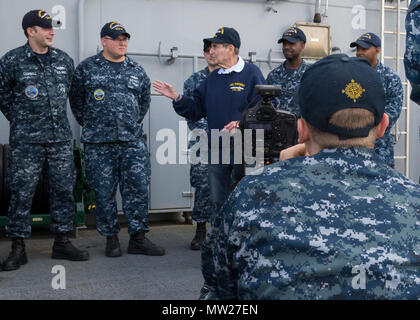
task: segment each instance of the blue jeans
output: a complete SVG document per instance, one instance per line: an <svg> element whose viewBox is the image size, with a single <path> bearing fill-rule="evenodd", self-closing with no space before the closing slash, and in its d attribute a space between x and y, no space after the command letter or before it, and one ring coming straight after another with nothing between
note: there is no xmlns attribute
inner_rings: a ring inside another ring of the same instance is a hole
<svg viewBox="0 0 420 320"><path fill-rule="evenodd" d="M219 210L227 199L233 189L232 174L234 166L230 164L209 164L209 180L211 196L212 201L214 204L217 212Z"/></svg>

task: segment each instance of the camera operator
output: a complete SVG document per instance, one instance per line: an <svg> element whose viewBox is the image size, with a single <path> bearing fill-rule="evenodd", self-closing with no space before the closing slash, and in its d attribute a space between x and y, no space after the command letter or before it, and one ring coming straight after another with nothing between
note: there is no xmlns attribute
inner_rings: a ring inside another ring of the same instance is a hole
<svg viewBox="0 0 420 320"><path fill-rule="evenodd" d="M241 180L224 205L206 240L218 239L213 254L213 274L204 274L210 290L204 299L416 299L420 296L418 252L420 237L418 218L420 214L420 190L418 185L384 163L374 151L375 140L383 135L389 122L388 115L384 113L385 95L380 78L366 60L340 54L329 56L315 63L303 75L299 93L299 104L302 116L298 123L300 146L300 153L309 155L280 162L267 167L261 175L248 176Z"/></svg>
<svg viewBox="0 0 420 320"><path fill-rule="evenodd" d="M413 0L410 4L406 18L405 24L406 26L406 49L404 58L404 62L407 79L409 80L412 86L412 90L410 98L419 105L420 103L420 0Z"/></svg>
<svg viewBox="0 0 420 320"><path fill-rule="evenodd" d="M243 159L242 163L235 168L235 183L238 183L248 171L252 174L256 174L261 171L264 165L268 165L279 160L279 155L281 150L288 148L297 144L298 133L297 130L297 119L296 115L288 111L276 109L273 103L275 97L280 97L284 94L282 88L278 86L268 85L257 85L255 89L256 93L262 98L255 107L250 108L245 111L239 124L242 135L243 143L243 149L242 151ZM258 130L264 131L259 133Z"/></svg>

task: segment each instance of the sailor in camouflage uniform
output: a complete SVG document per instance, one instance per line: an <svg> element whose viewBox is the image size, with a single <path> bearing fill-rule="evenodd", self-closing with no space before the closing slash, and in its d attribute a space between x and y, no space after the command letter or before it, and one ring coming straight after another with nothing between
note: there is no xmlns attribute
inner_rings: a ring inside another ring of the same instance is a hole
<svg viewBox="0 0 420 320"><path fill-rule="evenodd" d="M303 59L302 56L306 41L306 37L302 30L296 27L291 27L283 33L282 38L277 41L283 44L282 49L284 55L286 59L284 63L270 72L267 77L267 84L280 86L283 90L281 95L276 102L279 108L293 113L300 117L299 107L293 99L293 96L300 83L303 74L309 66Z"/></svg>
<svg viewBox="0 0 420 320"><path fill-rule="evenodd" d="M101 40L103 51L83 61L76 69L72 84L70 95L71 107L78 123L83 127L81 140L84 144L86 177L88 183L95 193L96 209L95 213L97 230L102 235L107 237L105 254L109 257L118 257L122 255L118 237L120 229L117 212L116 191L119 183L123 202L123 209L128 221L128 231L130 238L128 254L165 255L164 249L155 245L144 236L148 229L148 187L151 173L150 160L145 139L143 135L142 122L150 106L150 80L141 66L126 55L128 41L130 36L122 25L116 22L109 22L101 29Z"/></svg>
<svg viewBox="0 0 420 320"><path fill-rule="evenodd" d="M381 50L381 39L373 33L366 33L359 37L356 41L351 43L349 47L357 47L357 56L367 59L371 65L380 76L386 95L386 101L385 112L388 114L390 123L383 137L377 140L375 146L375 150L382 159L386 163L393 168L395 167L394 154L394 138L391 133L391 129L397 121L401 113L403 102L403 89L400 77L390 68L382 64L378 59L378 55Z"/></svg>
<svg viewBox="0 0 420 320"><path fill-rule="evenodd" d="M406 28L406 49L404 58L404 62L407 79L409 80L412 86L412 90L410 98L418 104L420 104L420 0L412 0L410 4L406 18L405 24Z"/></svg>
<svg viewBox="0 0 420 320"><path fill-rule="evenodd" d="M211 215L214 211L213 205L210 196L210 188L208 178L208 165L199 163L200 164L191 164L190 173L190 180L191 186L195 188L194 199L194 206L192 214L192 218L197 224L196 233L190 245L192 250L199 250L206 234L206 222L210 222ZM203 55L208 65L208 67L193 74L184 82L184 95L191 96L194 91L199 85L211 72L217 68L214 56L210 55L210 49L211 43L207 41L204 41ZM209 136L209 131L206 117L194 122L187 119L187 123L190 130L200 130ZM190 150L194 144L198 142L200 138L197 137L196 141L190 140L188 146ZM196 154L196 158L200 158L200 150L198 150Z"/></svg>
<svg viewBox="0 0 420 320"><path fill-rule="evenodd" d="M300 145L291 148L292 155L303 155L265 167L263 174L245 177L228 199L205 241L215 241L213 266L202 271L211 289L205 299L418 299L420 295L420 187L384 163L373 150L375 139L383 134L389 121L384 109L386 101L380 78L366 60L341 54L326 57L309 68L303 76L299 92L299 101L302 117L299 121Z"/></svg>
<svg viewBox="0 0 420 320"><path fill-rule="evenodd" d="M3 270L15 270L27 262L24 239L29 237L31 233L29 218L32 201L44 164L47 164L50 190L49 194L51 222L51 230L55 237L52 254L53 258L76 260L87 260L89 256L88 252L79 250L73 246L68 239L68 233L74 229L73 220L75 208L73 189L75 182L75 170L71 144L72 134L66 112L68 94L74 69L72 60L65 52L52 47L54 34L51 17L44 10L32 10L23 17L22 26L28 41L25 45L8 52L0 59L0 109L10 123L10 155L7 179L11 197L8 213L8 223L5 234L12 239L12 250L8 258L3 264Z"/></svg>

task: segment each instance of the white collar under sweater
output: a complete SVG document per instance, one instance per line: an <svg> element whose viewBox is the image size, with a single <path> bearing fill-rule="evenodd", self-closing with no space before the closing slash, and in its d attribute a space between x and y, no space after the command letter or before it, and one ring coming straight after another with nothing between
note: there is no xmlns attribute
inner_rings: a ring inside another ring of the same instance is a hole
<svg viewBox="0 0 420 320"><path fill-rule="evenodd" d="M233 72L238 72L238 73L242 71L245 65L245 63L243 59L239 56L238 55L238 60L237 64L228 69L219 68L218 74L229 74Z"/></svg>

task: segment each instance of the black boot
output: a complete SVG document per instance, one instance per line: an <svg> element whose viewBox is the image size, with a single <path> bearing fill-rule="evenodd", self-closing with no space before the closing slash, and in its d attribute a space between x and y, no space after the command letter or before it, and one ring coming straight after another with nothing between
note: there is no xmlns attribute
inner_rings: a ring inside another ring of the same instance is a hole
<svg viewBox="0 0 420 320"><path fill-rule="evenodd" d="M191 249L194 250L200 250L201 246L205 239L206 235L206 223L204 222L200 223L197 223L196 233L191 243Z"/></svg>
<svg viewBox="0 0 420 320"><path fill-rule="evenodd" d="M107 236L106 248L105 255L109 257L118 257L122 255L122 254L119 241L118 236L116 233L115 235L109 236Z"/></svg>
<svg viewBox="0 0 420 320"><path fill-rule="evenodd" d="M25 244L23 238L12 238L12 250L10 253L8 258L4 262L1 268L5 271L10 271L19 269L21 265L23 265L27 263L27 258L25 248Z"/></svg>
<svg viewBox="0 0 420 320"><path fill-rule="evenodd" d="M84 261L89 259L89 253L86 251L78 249L72 245L66 233L58 234L55 236L55 240L53 245L52 256L53 259L64 259L74 261Z"/></svg>
<svg viewBox="0 0 420 320"><path fill-rule="evenodd" d="M129 244L127 252L130 254L142 254L154 256L161 256L165 254L165 250L163 248L156 245L149 240L145 237L145 233L144 231L140 231L135 234L130 236Z"/></svg>

